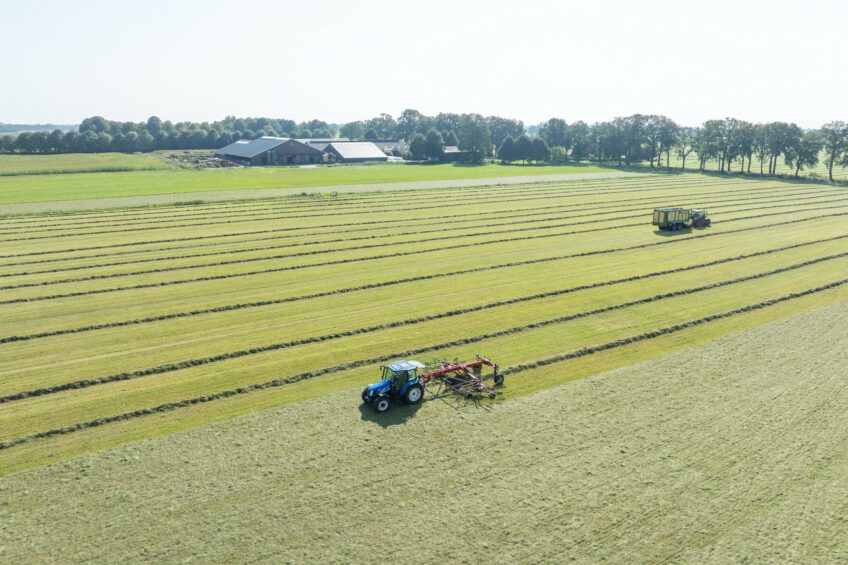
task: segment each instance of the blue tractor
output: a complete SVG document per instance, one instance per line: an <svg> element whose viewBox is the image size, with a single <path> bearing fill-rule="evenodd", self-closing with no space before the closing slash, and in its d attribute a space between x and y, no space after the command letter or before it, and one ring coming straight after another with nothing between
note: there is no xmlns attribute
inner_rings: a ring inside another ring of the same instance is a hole
<svg viewBox="0 0 848 565"><path fill-rule="evenodd" d="M389 410L394 399L402 399L408 404L417 404L422 400L424 392L424 384L417 372L426 366L416 361L401 360L382 367L382 380L366 387L362 392L362 401L371 404L377 413L383 413Z"/></svg>

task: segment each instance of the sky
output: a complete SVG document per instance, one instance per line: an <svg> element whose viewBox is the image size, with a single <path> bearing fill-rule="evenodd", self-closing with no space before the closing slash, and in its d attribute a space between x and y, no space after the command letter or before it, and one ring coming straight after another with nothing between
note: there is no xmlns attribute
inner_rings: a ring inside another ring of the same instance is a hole
<svg viewBox="0 0 848 565"><path fill-rule="evenodd" d="M832 120L848 120L848 76L846 72L848 1L616 1L466 0L412 2L373 0L240 0L94 1L0 0L0 122L74 124L93 114L120 121L143 121L152 114L169 121L213 121L229 115L346 122L414 108L425 114L470 112L520 119L530 126L552 117L592 122L635 113L661 113L684 125L699 125L705 120L730 116L754 122L789 121L810 129Z"/></svg>

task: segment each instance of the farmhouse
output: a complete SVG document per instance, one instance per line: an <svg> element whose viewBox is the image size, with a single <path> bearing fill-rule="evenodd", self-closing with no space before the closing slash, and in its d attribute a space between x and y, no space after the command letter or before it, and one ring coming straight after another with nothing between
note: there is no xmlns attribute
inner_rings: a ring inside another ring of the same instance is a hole
<svg viewBox="0 0 848 565"><path fill-rule="evenodd" d="M266 136L253 140L239 140L216 151L214 156L247 166L265 166L345 162L388 161L387 154L372 142L352 142L345 138L319 139L297 139Z"/></svg>

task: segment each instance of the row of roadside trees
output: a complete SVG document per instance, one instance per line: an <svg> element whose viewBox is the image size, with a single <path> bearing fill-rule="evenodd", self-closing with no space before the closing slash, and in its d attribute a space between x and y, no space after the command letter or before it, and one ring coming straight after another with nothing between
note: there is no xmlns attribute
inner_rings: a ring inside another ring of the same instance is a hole
<svg viewBox="0 0 848 565"><path fill-rule="evenodd" d="M571 124L555 117L540 125L538 134L552 147L563 147L571 158L616 162L625 166L644 161L651 167L672 167L672 158L685 169L687 160L696 159L700 170L704 170L713 161L721 172L736 170L750 173L755 161L761 175L775 175L781 159L797 176L799 172L816 166L822 161L832 182L834 167L848 167L848 124L838 121L827 123L817 130L805 131L793 123L779 122L756 124L733 118L706 121L701 127L682 127L666 116L637 114L591 125L579 121Z"/></svg>

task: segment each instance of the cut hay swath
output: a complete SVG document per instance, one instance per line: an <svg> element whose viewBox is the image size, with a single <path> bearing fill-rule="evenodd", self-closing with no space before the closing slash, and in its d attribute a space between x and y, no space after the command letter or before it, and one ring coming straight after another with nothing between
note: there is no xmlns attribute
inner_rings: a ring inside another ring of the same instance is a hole
<svg viewBox="0 0 848 565"><path fill-rule="evenodd" d="M847 193L831 186L687 175L361 194L322 199L289 199L150 208L10 219L0 229L4 247L0 267L0 473L215 420L256 409L358 387L373 380L379 363L423 354L446 359L486 353L511 375L504 399L536 387L522 375L542 366L551 369L544 387L571 379L556 367L607 351L638 351L637 358L652 358L681 343L693 343L848 297ZM651 209L668 204L708 208L714 226L670 236L656 233L650 223Z"/></svg>

